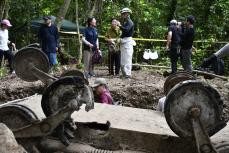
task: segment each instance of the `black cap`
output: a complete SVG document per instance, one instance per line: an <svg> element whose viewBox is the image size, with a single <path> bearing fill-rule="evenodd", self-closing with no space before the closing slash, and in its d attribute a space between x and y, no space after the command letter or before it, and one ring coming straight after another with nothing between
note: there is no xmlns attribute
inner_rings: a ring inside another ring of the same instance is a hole
<svg viewBox="0 0 229 153"><path fill-rule="evenodd" d="M44 16L43 19L46 20L51 20L51 16Z"/></svg>
<svg viewBox="0 0 229 153"><path fill-rule="evenodd" d="M195 22L195 17L193 15L189 15L187 18L187 22L188 21L192 24L196 23Z"/></svg>

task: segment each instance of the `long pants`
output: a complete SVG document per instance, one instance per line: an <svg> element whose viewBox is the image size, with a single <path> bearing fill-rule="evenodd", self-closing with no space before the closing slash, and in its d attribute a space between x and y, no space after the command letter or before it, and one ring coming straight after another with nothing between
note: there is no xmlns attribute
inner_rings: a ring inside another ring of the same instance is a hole
<svg viewBox="0 0 229 153"><path fill-rule="evenodd" d="M121 56L119 51L115 52L109 52L109 56L108 54L109 58L109 74L113 75L116 74L114 75L119 75L121 65L120 64L120 58L121 60L120 56ZM114 71L114 65L115 67L115 74Z"/></svg>
<svg viewBox="0 0 229 153"><path fill-rule="evenodd" d="M215 53L214 53L217 57L221 58L225 56L228 56L229 54L229 43L225 45L225 46Z"/></svg>
<svg viewBox="0 0 229 153"><path fill-rule="evenodd" d="M134 52L133 47L133 45L131 41L125 43L121 43L120 49L121 51L121 69L124 76L131 76L132 64L133 50Z"/></svg>
<svg viewBox="0 0 229 153"><path fill-rule="evenodd" d="M174 47L170 49L169 53L170 57L171 65L172 72L171 73L173 74L177 72L177 64L179 57L178 48L176 47Z"/></svg>
<svg viewBox="0 0 229 153"><path fill-rule="evenodd" d="M45 53L47 56L49 60L50 65L53 66L57 64L57 54L54 52L45 52Z"/></svg>
<svg viewBox="0 0 229 153"><path fill-rule="evenodd" d="M180 51L181 55L181 63L183 67L184 70L187 71L191 72L193 68L192 67L191 57L192 55L192 49L188 49L188 50L181 49L181 53Z"/></svg>
<svg viewBox="0 0 229 153"><path fill-rule="evenodd" d="M10 71L13 71L13 56L14 58L12 51L10 50L6 51L0 50L0 63L2 63L3 55L5 59L6 58L8 61L10 69Z"/></svg>
<svg viewBox="0 0 229 153"><path fill-rule="evenodd" d="M92 73L93 71L93 67L94 67L92 62L92 58L94 53L92 51L84 50L84 59L83 57L84 61L84 72L88 74L88 73Z"/></svg>

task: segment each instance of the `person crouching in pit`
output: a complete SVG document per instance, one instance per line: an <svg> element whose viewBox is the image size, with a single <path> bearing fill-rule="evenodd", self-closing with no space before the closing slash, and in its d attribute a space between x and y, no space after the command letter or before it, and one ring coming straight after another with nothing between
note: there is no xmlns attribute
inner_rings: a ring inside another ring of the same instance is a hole
<svg viewBox="0 0 229 153"><path fill-rule="evenodd" d="M94 85L92 86L95 92L95 94L98 98L98 102L103 103L101 104L106 104L113 105L114 102L110 92L109 91L108 87L107 86L106 80L103 78L98 78L94 81Z"/></svg>
<svg viewBox="0 0 229 153"><path fill-rule="evenodd" d="M134 31L134 24L132 20L130 19L130 15L132 11L128 8L125 8L121 10L122 24L119 21L117 25L119 26L122 32L121 39L121 43L120 47L121 53L121 70L124 77L128 79L131 78L132 63L133 51L133 46L137 45L136 44L134 40L132 38Z"/></svg>

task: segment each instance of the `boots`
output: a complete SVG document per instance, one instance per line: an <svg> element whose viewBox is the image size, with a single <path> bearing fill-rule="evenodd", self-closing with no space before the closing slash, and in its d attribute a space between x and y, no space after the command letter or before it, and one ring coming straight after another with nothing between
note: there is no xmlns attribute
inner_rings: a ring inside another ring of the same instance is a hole
<svg viewBox="0 0 229 153"><path fill-rule="evenodd" d="M215 54L213 54L208 58L204 59L201 65L202 68L205 68L211 65L217 58Z"/></svg>

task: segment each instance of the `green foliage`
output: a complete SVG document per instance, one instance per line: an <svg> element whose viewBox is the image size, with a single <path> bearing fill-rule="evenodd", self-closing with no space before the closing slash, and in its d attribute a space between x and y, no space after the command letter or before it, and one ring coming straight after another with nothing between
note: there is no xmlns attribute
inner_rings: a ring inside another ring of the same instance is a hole
<svg viewBox="0 0 229 153"><path fill-rule="evenodd" d="M0 68L0 79L1 79L7 75L7 69L5 68Z"/></svg>
<svg viewBox="0 0 229 153"><path fill-rule="evenodd" d="M187 16L191 14L195 16L196 20L195 28L196 30L196 40L202 41L195 44L197 51L192 58L195 65L198 65L203 58L207 56L212 52L217 50L224 45L222 44L214 44L218 41L229 41L229 0L192 0L194 1L186 0L124 0L85 0L83 1L79 1L79 24L85 27L87 18L94 4L96 4L96 8L94 14L97 20L97 27L100 35L104 35L109 27L111 18L115 17L115 18L120 19L120 15L119 11L124 7L129 7L134 12L131 16L135 24L135 32L134 37L143 38L165 39L168 24L171 19L176 19L179 21L185 22ZM10 3L9 18L12 22L13 26L10 32L10 39L16 42L18 49L26 45L37 41L36 33L31 33L31 29L29 27L29 22L33 19L46 15L57 15L62 4L63 4L63 0L19 0L15 1L11 0ZM169 61L164 52L165 43L161 42L148 42L138 41L135 49L134 58L134 62L143 62L142 57L144 50L148 48L156 50L160 53L160 60L152 62L152 64L160 64L169 65ZM76 37L63 35L62 37L68 38L71 40L61 39L65 45L65 50L69 52L72 56L77 56L77 41ZM75 1L72 0L70 7L66 16L66 19L75 22ZM106 57L107 54L107 49L105 41L101 39L101 47Z"/></svg>

